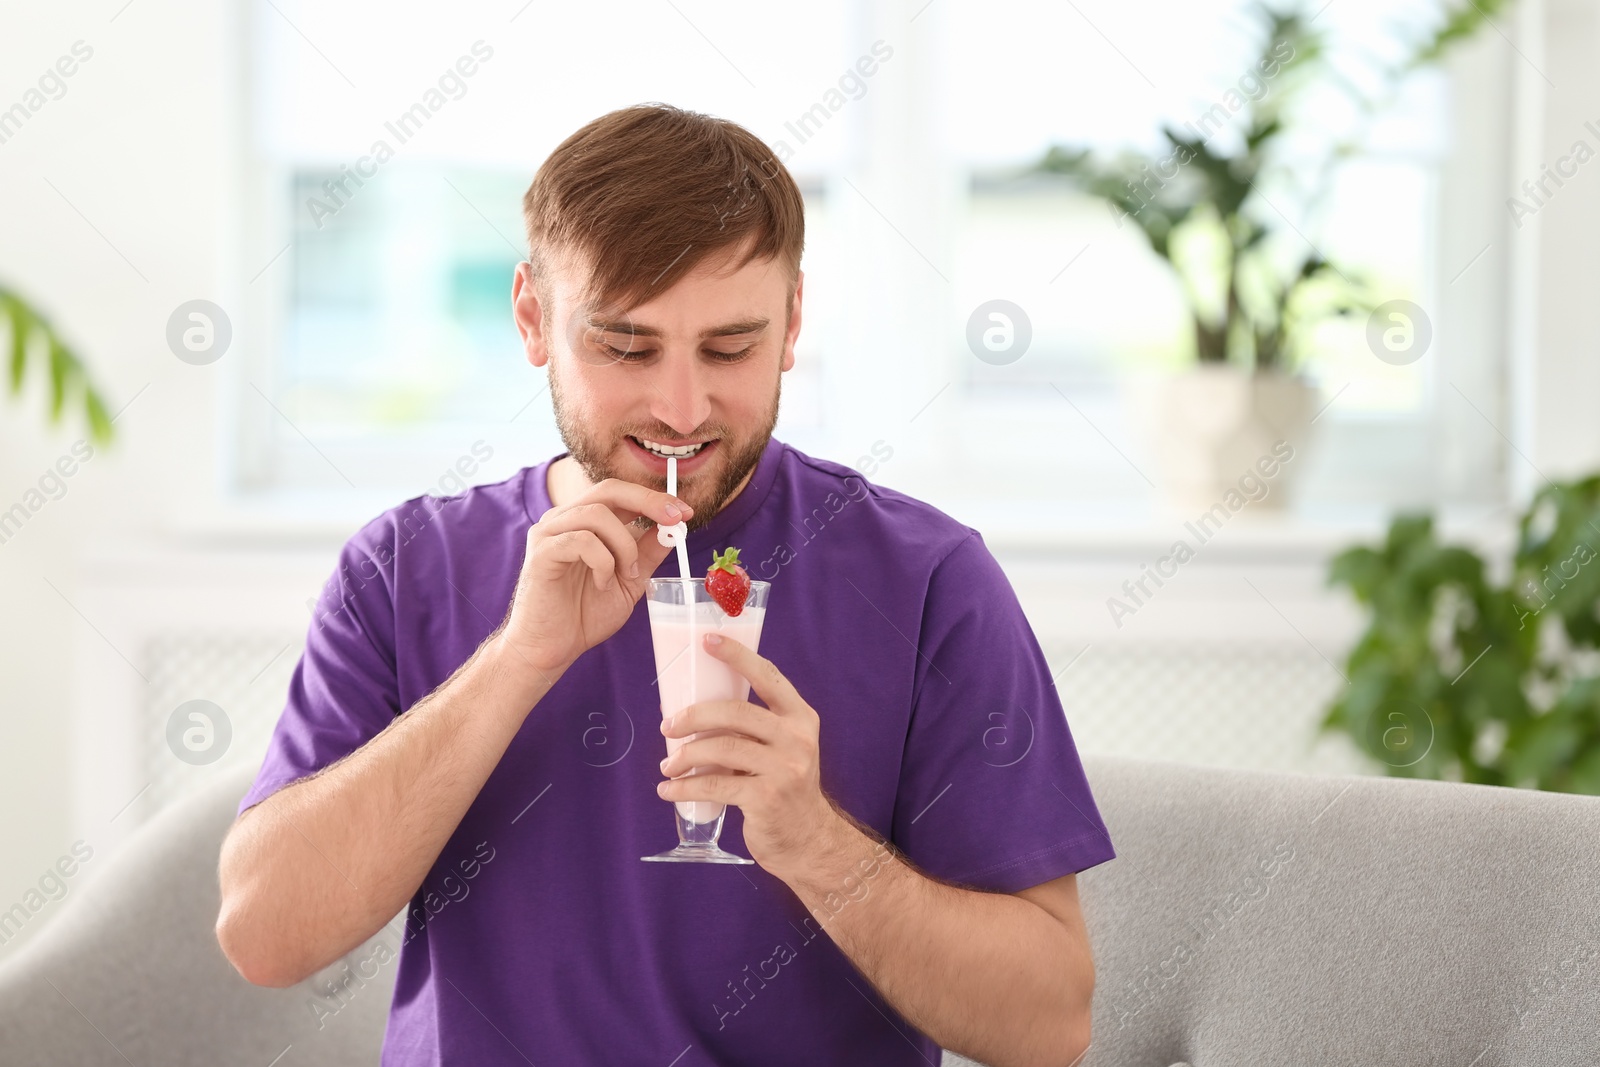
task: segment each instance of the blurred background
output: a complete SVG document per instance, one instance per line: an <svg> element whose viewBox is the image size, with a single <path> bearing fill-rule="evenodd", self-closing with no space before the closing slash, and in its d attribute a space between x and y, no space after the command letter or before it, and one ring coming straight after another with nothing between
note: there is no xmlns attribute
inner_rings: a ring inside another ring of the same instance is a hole
<svg viewBox="0 0 1600 1067"><path fill-rule="evenodd" d="M743 123L784 158L808 200L804 322L777 436L933 503L981 532L1012 578L1051 664L1080 750L1292 772L1393 773L1600 793L1596 632L1600 535L1600 372L1594 322L1600 240L1600 0L1336 0L1265 7L1228 1L820 0L800 10L692 0L577 7L534 0L466 0L448 5L282 0L97 0L71 5L5 4L0 42L0 417L0 910L25 900L30 919L0 929L0 959L49 922L38 875L79 842L103 858L152 815L227 767L259 761L339 545L369 518L404 499L502 479L561 450L541 372L526 365L508 309L512 266L526 254L519 199L550 149L588 120L627 103L661 100Z"/></svg>

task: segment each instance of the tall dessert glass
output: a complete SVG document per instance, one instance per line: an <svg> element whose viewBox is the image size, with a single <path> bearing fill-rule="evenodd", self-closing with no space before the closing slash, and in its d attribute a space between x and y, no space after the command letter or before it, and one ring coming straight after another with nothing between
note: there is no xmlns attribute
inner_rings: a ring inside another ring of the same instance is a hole
<svg viewBox="0 0 1600 1067"><path fill-rule="evenodd" d="M703 636L713 631L757 651L771 583L753 580L741 614L729 617L706 589L705 578L654 578L649 581L646 595L663 719L699 702L748 699L749 681L705 650ZM726 812L724 804L708 801L678 801L674 803L679 845L665 853L640 857L645 860L660 861L753 864L753 860L720 849L718 842ZM666 738L668 754L675 753L686 741L735 732L721 729L701 732L682 738ZM694 767L679 777L711 773L733 773L725 767L707 765Z"/></svg>

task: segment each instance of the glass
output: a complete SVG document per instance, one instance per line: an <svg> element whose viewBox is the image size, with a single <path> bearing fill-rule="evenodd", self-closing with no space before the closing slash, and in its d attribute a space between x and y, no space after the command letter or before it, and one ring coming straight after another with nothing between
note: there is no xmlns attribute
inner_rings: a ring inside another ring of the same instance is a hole
<svg viewBox="0 0 1600 1067"><path fill-rule="evenodd" d="M758 651L770 583L753 580L746 603L739 616L727 616L705 588L705 579L654 578L649 581L646 595L663 719L690 705L707 701L748 699L749 681L705 651L702 643L705 634L713 631ZM679 845L665 853L640 857L652 861L754 864L753 860L721 850L718 844L727 805L709 801L674 801ZM666 740L669 756L692 738L712 737L734 731L718 729ZM716 765L694 766L678 778L709 773L736 773Z"/></svg>

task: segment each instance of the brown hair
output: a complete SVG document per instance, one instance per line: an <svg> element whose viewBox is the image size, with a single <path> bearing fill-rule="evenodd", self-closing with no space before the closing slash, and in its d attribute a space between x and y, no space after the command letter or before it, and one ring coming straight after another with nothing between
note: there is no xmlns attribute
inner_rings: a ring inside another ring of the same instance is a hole
<svg viewBox="0 0 1600 1067"><path fill-rule="evenodd" d="M764 142L736 123L654 101L622 108L593 120L563 141L540 167L522 201L533 275L544 300L549 296L547 280L554 256L575 252L591 271L581 299L597 309L627 310L667 290L711 254L734 249L754 236L754 244L734 270L757 258L774 258L788 273L788 310L791 314L804 240L804 207L801 193L789 172Z"/></svg>

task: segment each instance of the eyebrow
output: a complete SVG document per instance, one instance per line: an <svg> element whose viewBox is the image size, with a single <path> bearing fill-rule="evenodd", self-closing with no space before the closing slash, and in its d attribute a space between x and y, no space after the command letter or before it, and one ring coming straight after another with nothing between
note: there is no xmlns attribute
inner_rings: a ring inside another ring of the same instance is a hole
<svg viewBox="0 0 1600 1067"><path fill-rule="evenodd" d="M767 317L760 317L727 323L701 331L700 340L718 337L742 335L763 331L771 322ZM662 332L656 328L625 321L591 319L589 323L591 328L604 332L628 334L639 337L661 338Z"/></svg>

